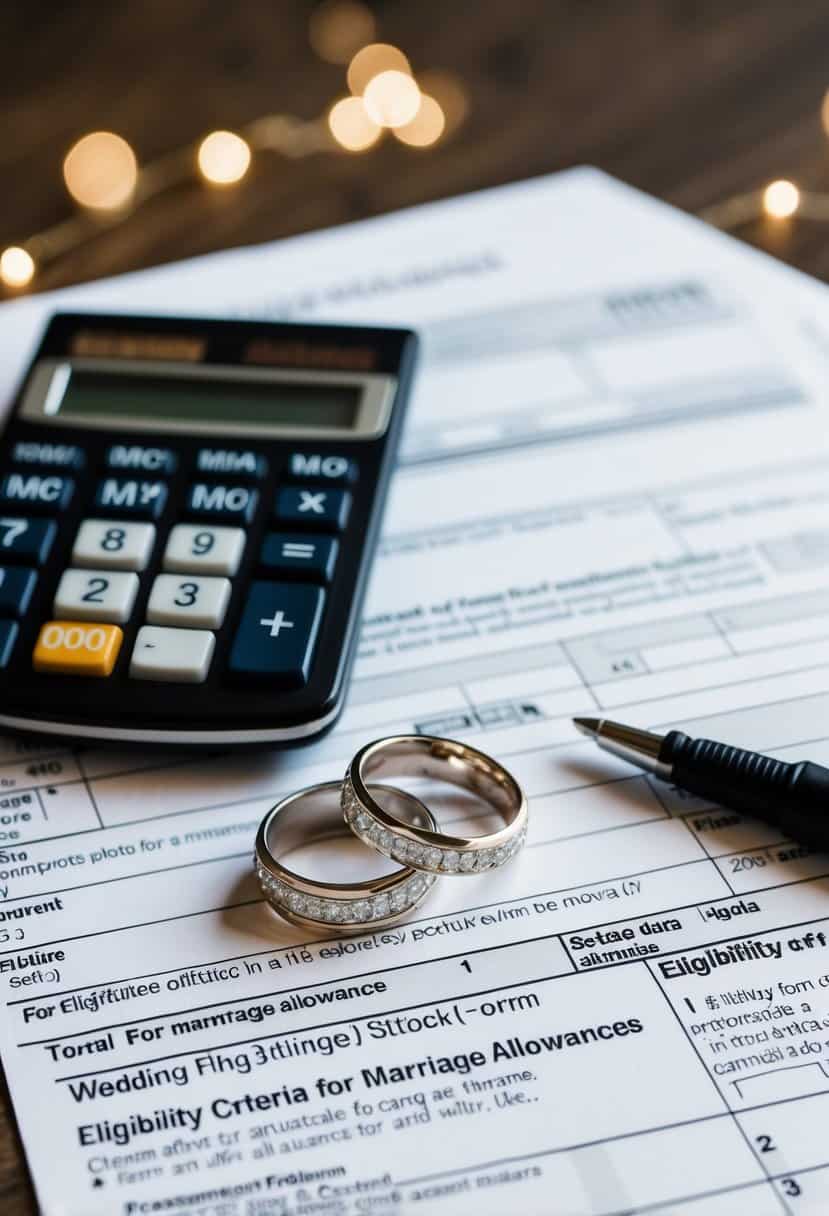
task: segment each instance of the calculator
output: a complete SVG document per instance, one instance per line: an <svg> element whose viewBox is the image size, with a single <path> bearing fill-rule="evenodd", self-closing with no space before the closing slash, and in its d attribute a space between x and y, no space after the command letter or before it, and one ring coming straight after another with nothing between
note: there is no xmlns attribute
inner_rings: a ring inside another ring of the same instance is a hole
<svg viewBox="0 0 829 1216"><path fill-rule="evenodd" d="M416 359L416 336L408 330L68 313L52 317L0 439L0 727L102 741L188 745L292 744L312 740L334 724L343 704L356 643L361 606Z"/></svg>

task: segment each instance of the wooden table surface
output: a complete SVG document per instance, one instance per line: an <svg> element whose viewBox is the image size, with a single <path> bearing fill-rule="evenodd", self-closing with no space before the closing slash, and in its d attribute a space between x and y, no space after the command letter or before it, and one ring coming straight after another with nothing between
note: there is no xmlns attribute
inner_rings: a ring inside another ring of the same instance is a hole
<svg viewBox="0 0 829 1216"><path fill-rule="evenodd" d="M453 136L429 151L413 151L390 139L365 155L326 152L295 161L262 154L242 185L226 193L187 183L144 206L122 225L105 230L37 275L41 290L236 245L281 237L581 163L591 163L693 212L782 175L811 190L829 190L829 143L819 115L829 80L829 6L822 0L625 0L420 0L375 2L379 38L403 47L415 70L444 69L460 76L469 98L469 117ZM73 141L89 130L105 128L124 134L144 161L172 151L216 127L234 127L276 111L312 119L344 91L344 69L319 61L308 44L308 18L314 4L300 0L146 0L129 5L90 0L74 5L28 0L0 7L0 43L4 48L0 93L5 135L0 142L0 246L19 241L72 213L61 179L61 159ZM829 224L799 218L783 224L760 221L741 228L739 235L818 276L829 278ZM15 1216L36 1211L14 1124L0 1094L0 1213Z"/></svg>

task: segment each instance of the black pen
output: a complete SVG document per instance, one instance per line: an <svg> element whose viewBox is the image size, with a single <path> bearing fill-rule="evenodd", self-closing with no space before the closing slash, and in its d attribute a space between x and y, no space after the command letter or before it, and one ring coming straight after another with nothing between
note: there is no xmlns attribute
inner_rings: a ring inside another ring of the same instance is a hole
<svg viewBox="0 0 829 1216"><path fill-rule="evenodd" d="M676 730L663 736L608 720L580 717L572 720L581 733L590 737L603 749L682 789L708 800L767 821L792 838L803 842L818 850L829 850L829 769L811 762L788 763L740 748L706 739L694 739Z"/></svg>

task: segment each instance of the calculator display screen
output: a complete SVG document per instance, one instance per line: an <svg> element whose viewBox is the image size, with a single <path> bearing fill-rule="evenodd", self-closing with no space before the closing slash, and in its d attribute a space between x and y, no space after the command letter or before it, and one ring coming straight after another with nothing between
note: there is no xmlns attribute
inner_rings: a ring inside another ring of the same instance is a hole
<svg viewBox="0 0 829 1216"><path fill-rule="evenodd" d="M74 369L56 408L48 412L68 417L145 419L176 423L211 423L254 424L267 427L335 428L350 431L356 428L362 391L360 386L312 382L250 382L242 380L156 376Z"/></svg>

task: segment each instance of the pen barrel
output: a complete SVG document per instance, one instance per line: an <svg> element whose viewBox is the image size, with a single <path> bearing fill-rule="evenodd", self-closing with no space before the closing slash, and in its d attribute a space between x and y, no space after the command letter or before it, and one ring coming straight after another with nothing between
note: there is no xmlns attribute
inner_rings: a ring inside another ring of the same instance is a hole
<svg viewBox="0 0 829 1216"><path fill-rule="evenodd" d="M809 762L791 764L761 754L706 739L693 739L679 732L670 732L664 739L659 759L671 766L671 779L681 788L721 805L759 817L776 826L786 835L822 850L829 848L829 769Z"/></svg>

